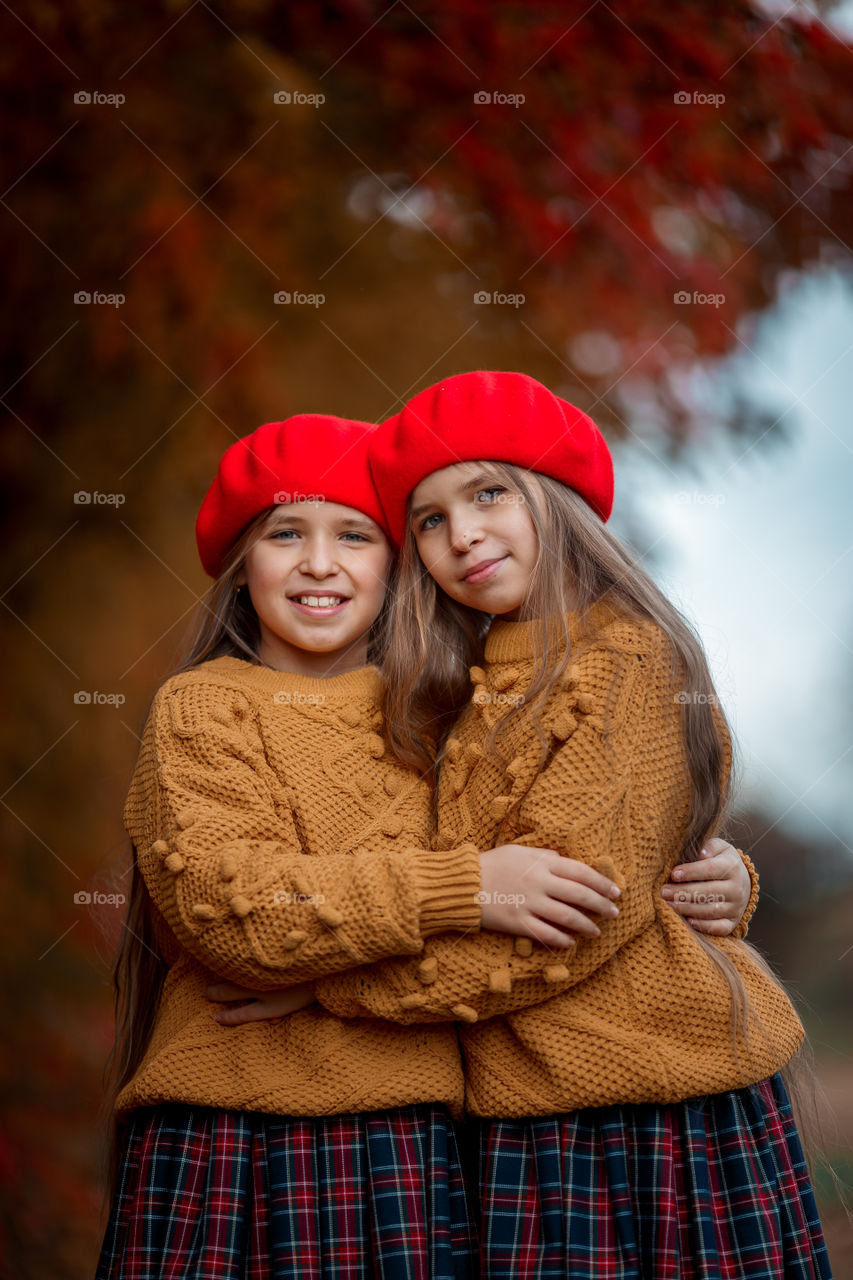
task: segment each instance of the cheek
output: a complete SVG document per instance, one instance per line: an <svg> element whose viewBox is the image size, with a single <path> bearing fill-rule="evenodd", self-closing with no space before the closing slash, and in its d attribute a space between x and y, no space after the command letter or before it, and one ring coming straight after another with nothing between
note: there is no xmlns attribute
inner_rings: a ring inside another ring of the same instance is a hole
<svg viewBox="0 0 853 1280"><path fill-rule="evenodd" d="M529 514L525 508L520 508L517 514L515 536L520 552L527 561L534 562L538 555L538 538L534 524Z"/></svg>
<svg viewBox="0 0 853 1280"><path fill-rule="evenodd" d="M447 551L445 544L446 538L442 535L443 526L438 529L434 529L422 534L413 533L414 541L418 556L426 569L432 573L432 567L440 563L446 557Z"/></svg>
<svg viewBox="0 0 853 1280"><path fill-rule="evenodd" d="M274 554L278 549L268 544L264 544L253 551L246 560L246 574L250 592L261 591L275 583L281 576L283 568L282 561Z"/></svg>
<svg viewBox="0 0 853 1280"><path fill-rule="evenodd" d="M386 550L382 549L369 557L365 556L357 562L358 566L356 581L361 592L373 600L378 599L380 605L384 598L392 563L391 554Z"/></svg>
<svg viewBox="0 0 853 1280"><path fill-rule="evenodd" d="M424 540L423 546L416 538L419 558L426 572L437 582L441 585L443 581L442 570L447 568L449 563L447 554L439 552L433 543L432 550L428 539Z"/></svg>

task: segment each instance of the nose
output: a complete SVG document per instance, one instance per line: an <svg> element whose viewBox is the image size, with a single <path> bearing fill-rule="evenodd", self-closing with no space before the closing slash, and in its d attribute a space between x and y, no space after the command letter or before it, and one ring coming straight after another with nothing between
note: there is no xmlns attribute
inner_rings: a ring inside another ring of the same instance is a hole
<svg viewBox="0 0 853 1280"><path fill-rule="evenodd" d="M314 536L306 539L303 557L299 567L304 574L319 579L324 579L337 573L339 568L335 555L335 542L323 536Z"/></svg>
<svg viewBox="0 0 853 1280"><path fill-rule="evenodd" d="M483 533L471 522L470 518L451 525L450 534L450 549L458 554L464 554L483 539Z"/></svg>

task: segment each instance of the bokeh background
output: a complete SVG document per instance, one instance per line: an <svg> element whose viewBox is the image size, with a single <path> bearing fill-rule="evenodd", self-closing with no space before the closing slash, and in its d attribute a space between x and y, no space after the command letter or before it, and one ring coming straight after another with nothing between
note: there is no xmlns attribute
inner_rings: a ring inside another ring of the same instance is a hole
<svg viewBox="0 0 853 1280"><path fill-rule="evenodd" d="M194 516L224 448L262 422L313 409L379 421L421 386L468 368L521 368L583 407L602 425L617 454L616 527L700 627L741 743L739 837L762 871L763 901L751 932L793 989L836 1115L830 1143L839 1173L853 1182L853 748L853 585L851 363L853 344L853 26L846 5L624 0L569 2L172 0L123 7L110 0L2 3L2 376L4 720L3 849L3 1265L16 1280L91 1276L100 1239L99 1108L102 1068L111 1040L110 957L121 927L121 906L103 897L126 886L121 809L147 699L174 660L185 622L206 586L193 543ZM824 1175L818 1178L836 1277L853 1276L850 1227Z"/></svg>

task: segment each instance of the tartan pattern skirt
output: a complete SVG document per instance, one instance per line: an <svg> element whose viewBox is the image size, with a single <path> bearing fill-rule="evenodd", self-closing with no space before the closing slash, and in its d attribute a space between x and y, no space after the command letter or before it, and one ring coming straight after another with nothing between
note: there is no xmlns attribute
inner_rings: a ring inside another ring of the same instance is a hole
<svg viewBox="0 0 853 1280"><path fill-rule="evenodd" d="M785 1086L778 1075L747 1088L666 1105L615 1105L544 1118L471 1121L471 1139L478 1147L481 1207L482 1275L489 1280L570 1277L574 1280L772 1280L832 1280L812 1189Z"/></svg>
<svg viewBox="0 0 853 1280"><path fill-rule="evenodd" d="M475 1275L477 1251L452 1120L443 1106L426 1104L371 1113L313 1118L298 1118L170 1104L140 1109L129 1116L120 1179L103 1242L96 1280L309 1280L468 1280Z"/></svg>

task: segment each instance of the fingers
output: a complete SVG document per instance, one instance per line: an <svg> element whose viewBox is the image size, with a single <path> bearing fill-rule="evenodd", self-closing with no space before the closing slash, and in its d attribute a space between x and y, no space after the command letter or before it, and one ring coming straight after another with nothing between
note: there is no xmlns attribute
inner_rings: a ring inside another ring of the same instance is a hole
<svg viewBox="0 0 853 1280"><path fill-rule="evenodd" d="M531 905L531 910L536 912L536 916L547 922L550 926L567 933L580 934L591 937L598 937L601 931L597 924L581 912L561 902L548 898L541 904Z"/></svg>
<svg viewBox="0 0 853 1280"><path fill-rule="evenodd" d="M258 991L226 981L209 985L206 989L207 1000L222 1002L253 999L260 995Z"/></svg>
<svg viewBox="0 0 853 1280"><path fill-rule="evenodd" d="M526 923L524 934L549 949L561 949L576 946L576 940L569 934L555 927L545 920L532 916Z"/></svg>
<svg viewBox="0 0 853 1280"><path fill-rule="evenodd" d="M729 901L721 886L714 890L694 889L687 887L677 889L670 886L664 886L662 894L677 913L685 918L696 918L706 921L723 919L728 913Z"/></svg>
<svg viewBox="0 0 853 1280"><path fill-rule="evenodd" d="M605 899L610 900L620 895L621 891L609 878L585 864L576 860L556 855L557 860L548 868L554 874L560 877L587 887L595 894Z"/></svg>
<svg viewBox="0 0 853 1280"><path fill-rule="evenodd" d="M702 920L688 916L687 923L691 925L695 931L711 936L726 936L732 932L734 925L730 919L714 920Z"/></svg>
<svg viewBox="0 0 853 1280"><path fill-rule="evenodd" d="M710 880L728 878L736 862L740 861L736 851L729 850L727 846L724 851L695 862L678 864L673 870L671 880L677 882Z"/></svg>
<svg viewBox="0 0 853 1280"><path fill-rule="evenodd" d="M619 915L619 909L610 899L572 880L553 878L548 883L546 891L548 899L564 905L609 918Z"/></svg>
<svg viewBox="0 0 853 1280"><path fill-rule="evenodd" d="M242 1005L226 1008L215 1015L215 1020L222 1025L235 1026L255 1021L259 1021L274 1016L258 1001L253 1001Z"/></svg>

